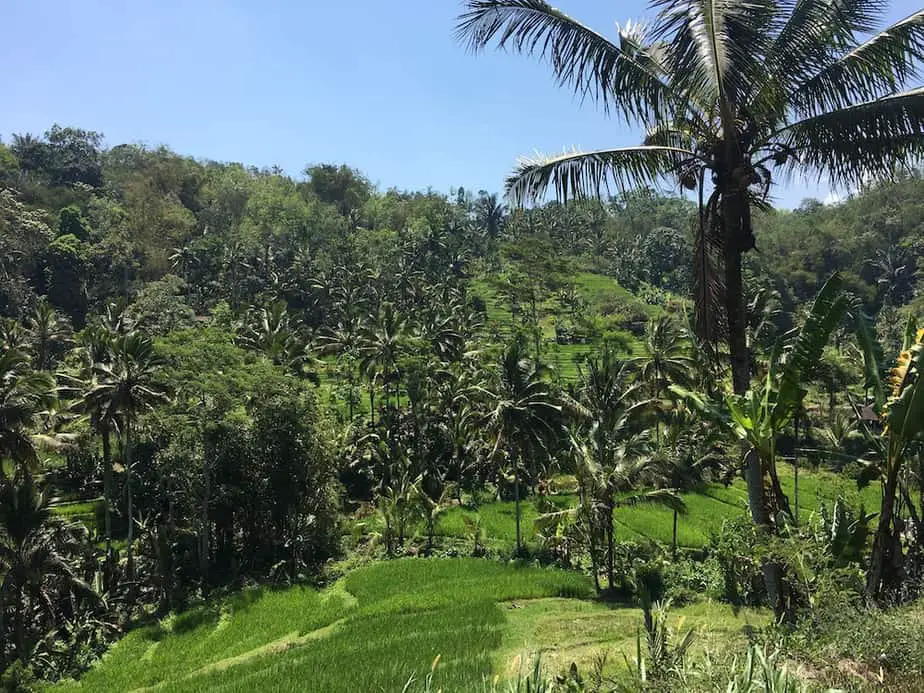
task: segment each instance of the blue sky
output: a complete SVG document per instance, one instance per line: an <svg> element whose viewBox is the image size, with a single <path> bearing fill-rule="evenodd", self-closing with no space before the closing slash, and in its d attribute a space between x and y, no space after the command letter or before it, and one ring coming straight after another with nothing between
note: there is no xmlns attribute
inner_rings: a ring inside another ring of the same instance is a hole
<svg viewBox="0 0 924 693"><path fill-rule="evenodd" d="M519 155L636 143L639 135L619 120L606 119L590 105L580 106L571 94L556 87L547 69L522 57L491 52L471 57L453 38L453 25L462 3L454 0L71 0L4 0L0 61L5 67L0 133L42 132L55 122L101 131L110 145L133 141L167 146L185 155L264 166L278 165L294 175L314 162L347 163L360 169L378 186L448 191L450 186L497 191ZM637 0L559 0L559 7L604 33L614 34L615 23L645 17L646 4ZM828 189L797 180L778 193L779 206L793 206L806 196L827 197ZM889 7L888 18L897 19L917 10L919 0L898 0Z"/></svg>

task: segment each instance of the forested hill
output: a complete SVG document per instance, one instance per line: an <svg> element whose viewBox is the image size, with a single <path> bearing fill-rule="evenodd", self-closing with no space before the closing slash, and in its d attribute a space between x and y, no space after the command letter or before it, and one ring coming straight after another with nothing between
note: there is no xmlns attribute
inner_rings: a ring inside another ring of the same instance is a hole
<svg viewBox="0 0 924 693"><path fill-rule="evenodd" d="M430 285L468 285L467 300L493 320L495 334L506 331L515 319L539 335L538 342L587 343L606 336L626 341L646 318L689 294L693 202L649 191L621 195L608 203L549 204L527 212L507 210L498 196L489 193L376 190L361 173L346 166L314 165L296 180L282 172L195 159L137 145L103 146L102 134L55 125L42 136L14 135L0 150L0 262L0 314L24 318L43 296L78 329L113 301L125 301L150 332L163 334L221 306L236 316L284 300L289 316L312 330L341 323L345 314L332 303L362 302L368 290L404 309L417 305ZM807 301L830 273L839 269L880 320L887 341L892 327L903 323L893 314L913 302L924 303L916 270L924 253L924 180L916 176L868 190L832 207L809 199L796 210L763 214L757 221L757 252L749 254L747 285L754 337L772 341L793 309Z"/></svg>

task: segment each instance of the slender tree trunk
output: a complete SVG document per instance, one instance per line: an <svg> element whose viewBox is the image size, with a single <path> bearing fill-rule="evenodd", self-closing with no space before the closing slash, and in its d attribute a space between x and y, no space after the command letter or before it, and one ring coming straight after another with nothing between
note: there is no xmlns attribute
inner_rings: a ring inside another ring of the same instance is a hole
<svg viewBox="0 0 924 693"><path fill-rule="evenodd" d="M374 404L375 398L374 383L370 381L369 390L370 414L370 423L373 428L375 424L375 417Z"/></svg>
<svg viewBox="0 0 924 693"><path fill-rule="evenodd" d="M605 528L607 545L607 573L608 587L611 595L614 589L614 535L613 528L615 504L611 498L607 504L607 523Z"/></svg>
<svg viewBox="0 0 924 693"><path fill-rule="evenodd" d="M746 315L742 271L742 257L744 252L754 246L750 232L750 212L747 201L734 180L743 162L733 148L733 143L729 142L727 146L728 158L725 169L721 173L727 188L722 197L722 214L725 275L725 301L733 390L736 395L744 395L750 387L750 359L746 339ZM754 523L758 526L772 531L764 485L764 465L756 451L752 449L746 453L746 471L749 507ZM770 604L779 617L782 612L783 575L781 566L774 562L764 560L762 570Z"/></svg>
<svg viewBox="0 0 924 693"><path fill-rule="evenodd" d="M15 637L17 652L17 656L23 665L28 664L25 643L25 610L23 586L17 583L15 591Z"/></svg>
<svg viewBox="0 0 924 693"><path fill-rule="evenodd" d="M102 436L103 456L104 508L104 526L106 545L106 555L107 563L112 559L112 529L111 508L112 486L112 469L111 448L110 431L108 425L102 428L101 432Z"/></svg>
<svg viewBox="0 0 924 693"><path fill-rule="evenodd" d="M672 542L672 555L675 560L677 556L678 544L678 512L675 508L673 511L673 519Z"/></svg>
<svg viewBox="0 0 924 693"><path fill-rule="evenodd" d="M0 641L0 671L5 671L7 663L7 642L5 638L7 632L6 627L6 605L5 594L3 590L0 590L0 634L4 635L4 640Z"/></svg>
<svg viewBox="0 0 924 693"><path fill-rule="evenodd" d="M886 550L891 542L894 507L898 484L899 464L892 463L890 468L883 491L882 505L878 525L873 544L867 577L866 590L867 601L873 605L877 605L881 596L883 579L885 575Z"/></svg>
<svg viewBox="0 0 924 693"><path fill-rule="evenodd" d="M794 475L794 517L795 525L799 526L799 467L798 450L799 440L800 418L799 414L797 413L794 420L794 426L795 432L793 453Z"/></svg>
<svg viewBox="0 0 924 693"><path fill-rule="evenodd" d="M211 486L211 469L210 471L208 460L204 460L203 479L203 492L200 513L200 569L201 587L204 595L208 593L209 577L209 547L210 531L209 510Z"/></svg>
<svg viewBox="0 0 924 693"><path fill-rule="evenodd" d="M130 424L126 424L124 452L126 476L127 518L128 528L127 526L126 567L126 573L129 581L133 580L134 576L133 548L134 534L133 511L132 472L132 447Z"/></svg>
<svg viewBox="0 0 924 693"><path fill-rule="evenodd" d="M515 495L515 513L516 535L516 552L519 557L522 551L521 538L521 520L520 497L520 487L519 460L515 455L514 460L514 473Z"/></svg>

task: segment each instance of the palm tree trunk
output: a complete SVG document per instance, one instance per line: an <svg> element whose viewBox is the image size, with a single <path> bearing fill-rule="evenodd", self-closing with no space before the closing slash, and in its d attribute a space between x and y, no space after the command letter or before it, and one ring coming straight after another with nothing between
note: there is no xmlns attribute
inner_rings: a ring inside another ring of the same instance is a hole
<svg viewBox="0 0 924 693"><path fill-rule="evenodd" d="M128 528L127 526L126 567L126 574L129 581L133 580L134 569L133 554L134 528L133 523L133 503L132 480L131 440L130 429L130 424L126 423L124 453L124 458L126 474L127 518Z"/></svg>
<svg viewBox="0 0 924 693"><path fill-rule="evenodd" d="M112 531L111 508L112 484L112 471L111 448L110 431L108 426L104 426L101 431L102 435L103 459L104 505L104 527L106 543L106 552L107 562L111 559L112 549Z"/></svg>
<svg viewBox="0 0 924 693"><path fill-rule="evenodd" d="M0 634L6 634L6 603L5 592L0 588ZM5 671L7 664L7 650L6 643L0 643L0 671Z"/></svg>
<svg viewBox="0 0 924 693"><path fill-rule="evenodd" d="M514 460L514 474L515 496L515 513L516 535L516 552L519 556L522 548L521 543L521 520L520 497L519 461L515 455Z"/></svg>
<svg viewBox="0 0 924 693"><path fill-rule="evenodd" d="M17 651L17 656L23 665L28 664L25 643L25 610L23 586L17 583L15 591L15 639Z"/></svg>
<svg viewBox="0 0 924 693"><path fill-rule="evenodd" d="M746 316L743 293L742 264L742 252L738 247L742 233L738 205L729 202L729 196L726 195L724 207L726 230L724 242L725 278L726 299L725 303L733 387L735 394L742 395L746 393L750 384L750 366L746 340ZM736 225L730 221L737 214L740 222Z"/></svg>
<svg viewBox="0 0 924 693"><path fill-rule="evenodd" d="M374 382L370 381L369 390L370 414L370 425L374 427L375 423L375 418L374 403L375 399Z"/></svg>
<svg viewBox="0 0 924 693"><path fill-rule="evenodd" d="M675 508L673 511L673 519L672 542L672 554L675 560L677 556L678 542L678 512Z"/></svg>
<svg viewBox="0 0 924 693"><path fill-rule="evenodd" d="M614 589L614 551L615 553L613 528L615 504L611 497L607 504L607 523L605 529L607 545L607 554L606 558L607 564L607 572L608 588L611 594Z"/></svg>
<svg viewBox="0 0 924 693"><path fill-rule="evenodd" d="M890 464L885 486L883 492L882 504L879 521L872 548L869 568L867 573L866 592L867 601L873 605L877 605L881 595L883 579L885 575L885 568L886 550L891 541L894 506L898 486L899 464Z"/></svg>
<svg viewBox="0 0 924 693"><path fill-rule="evenodd" d="M739 189L728 189L722 196L722 213L725 274L725 303L733 389L736 395L744 395L750 387L750 359L746 339L746 312L743 293L742 254L753 246L753 240L750 236L748 203ZM754 523L760 527L771 528L764 486L764 472L762 460L755 450L751 449L746 453L747 467L746 473L749 507ZM778 616L782 610L782 567L774 562L764 561L762 570L770 604ZM729 142L728 151L731 155L722 174L729 186L736 185L732 179L742 164Z"/></svg>
<svg viewBox="0 0 924 693"><path fill-rule="evenodd" d="M206 459L204 465L203 493L200 514L201 531L200 542L200 575L202 591L204 595L208 593L209 575L209 547L210 531L209 510L211 486L211 476L208 462Z"/></svg>

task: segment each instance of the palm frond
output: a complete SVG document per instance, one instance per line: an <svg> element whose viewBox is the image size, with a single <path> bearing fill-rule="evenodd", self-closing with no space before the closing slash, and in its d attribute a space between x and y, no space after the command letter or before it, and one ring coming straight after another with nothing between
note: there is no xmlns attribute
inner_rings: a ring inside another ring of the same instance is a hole
<svg viewBox="0 0 924 693"><path fill-rule="evenodd" d="M550 64L559 83L570 87L583 98L590 97L607 111L616 107L636 119L665 114L676 100L658 62L658 52L642 49L638 35L623 31L620 46L541 0L467 0L467 11L459 17L455 35L474 51L482 50L495 39L499 48L510 48L525 55L536 56Z"/></svg>
<svg viewBox="0 0 924 693"><path fill-rule="evenodd" d="M924 86L912 90L840 109L799 121L778 131L775 136L798 155L799 162L792 158L790 165L813 169L830 179L833 184L851 186L865 183L870 178L881 178L892 174L896 168L908 168L919 164L924 154Z"/></svg>
<svg viewBox="0 0 924 693"><path fill-rule="evenodd" d="M766 52L770 34L769 29L777 13L776 3L771 0L657 0L653 7L660 8L657 36L669 45L667 62L670 68L674 82L699 103L719 104L724 109L731 99L740 102L766 72L762 60Z"/></svg>
<svg viewBox="0 0 924 693"><path fill-rule="evenodd" d="M618 505L622 507L631 507L649 504L658 505L676 511L680 514L684 514L688 511L685 502L675 489L657 489L645 492L628 495L623 497L618 500Z"/></svg>
<svg viewBox="0 0 924 693"><path fill-rule="evenodd" d="M854 35L872 32L881 13L882 3L877 0L846 0L842 2L832 2L828 0L797 0L793 3L785 3L786 21L779 30L768 54L768 70L775 78L784 83L800 83L831 63L831 51L840 51L854 42Z"/></svg>
<svg viewBox="0 0 924 693"><path fill-rule="evenodd" d="M626 188L643 183L654 183L661 177L677 169L678 161L684 158L698 158L695 153L681 148L660 146L636 146L622 148L584 152L577 151L554 157L539 157L521 160L516 170L507 180L506 187L508 197L516 204L527 205L537 201L551 187L558 198L564 201L573 197L599 197L604 190L608 191L611 183L620 188Z"/></svg>
<svg viewBox="0 0 924 693"><path fill-rule="evenodd" d="M806 115L812 115L828 110L847 107L859 100L870 101L902 88L919 73L920 64L924 59L924 10L920 10L876 34L837 60L826 65L815 74L800 82L789 98L797 111Z"/></svg>

